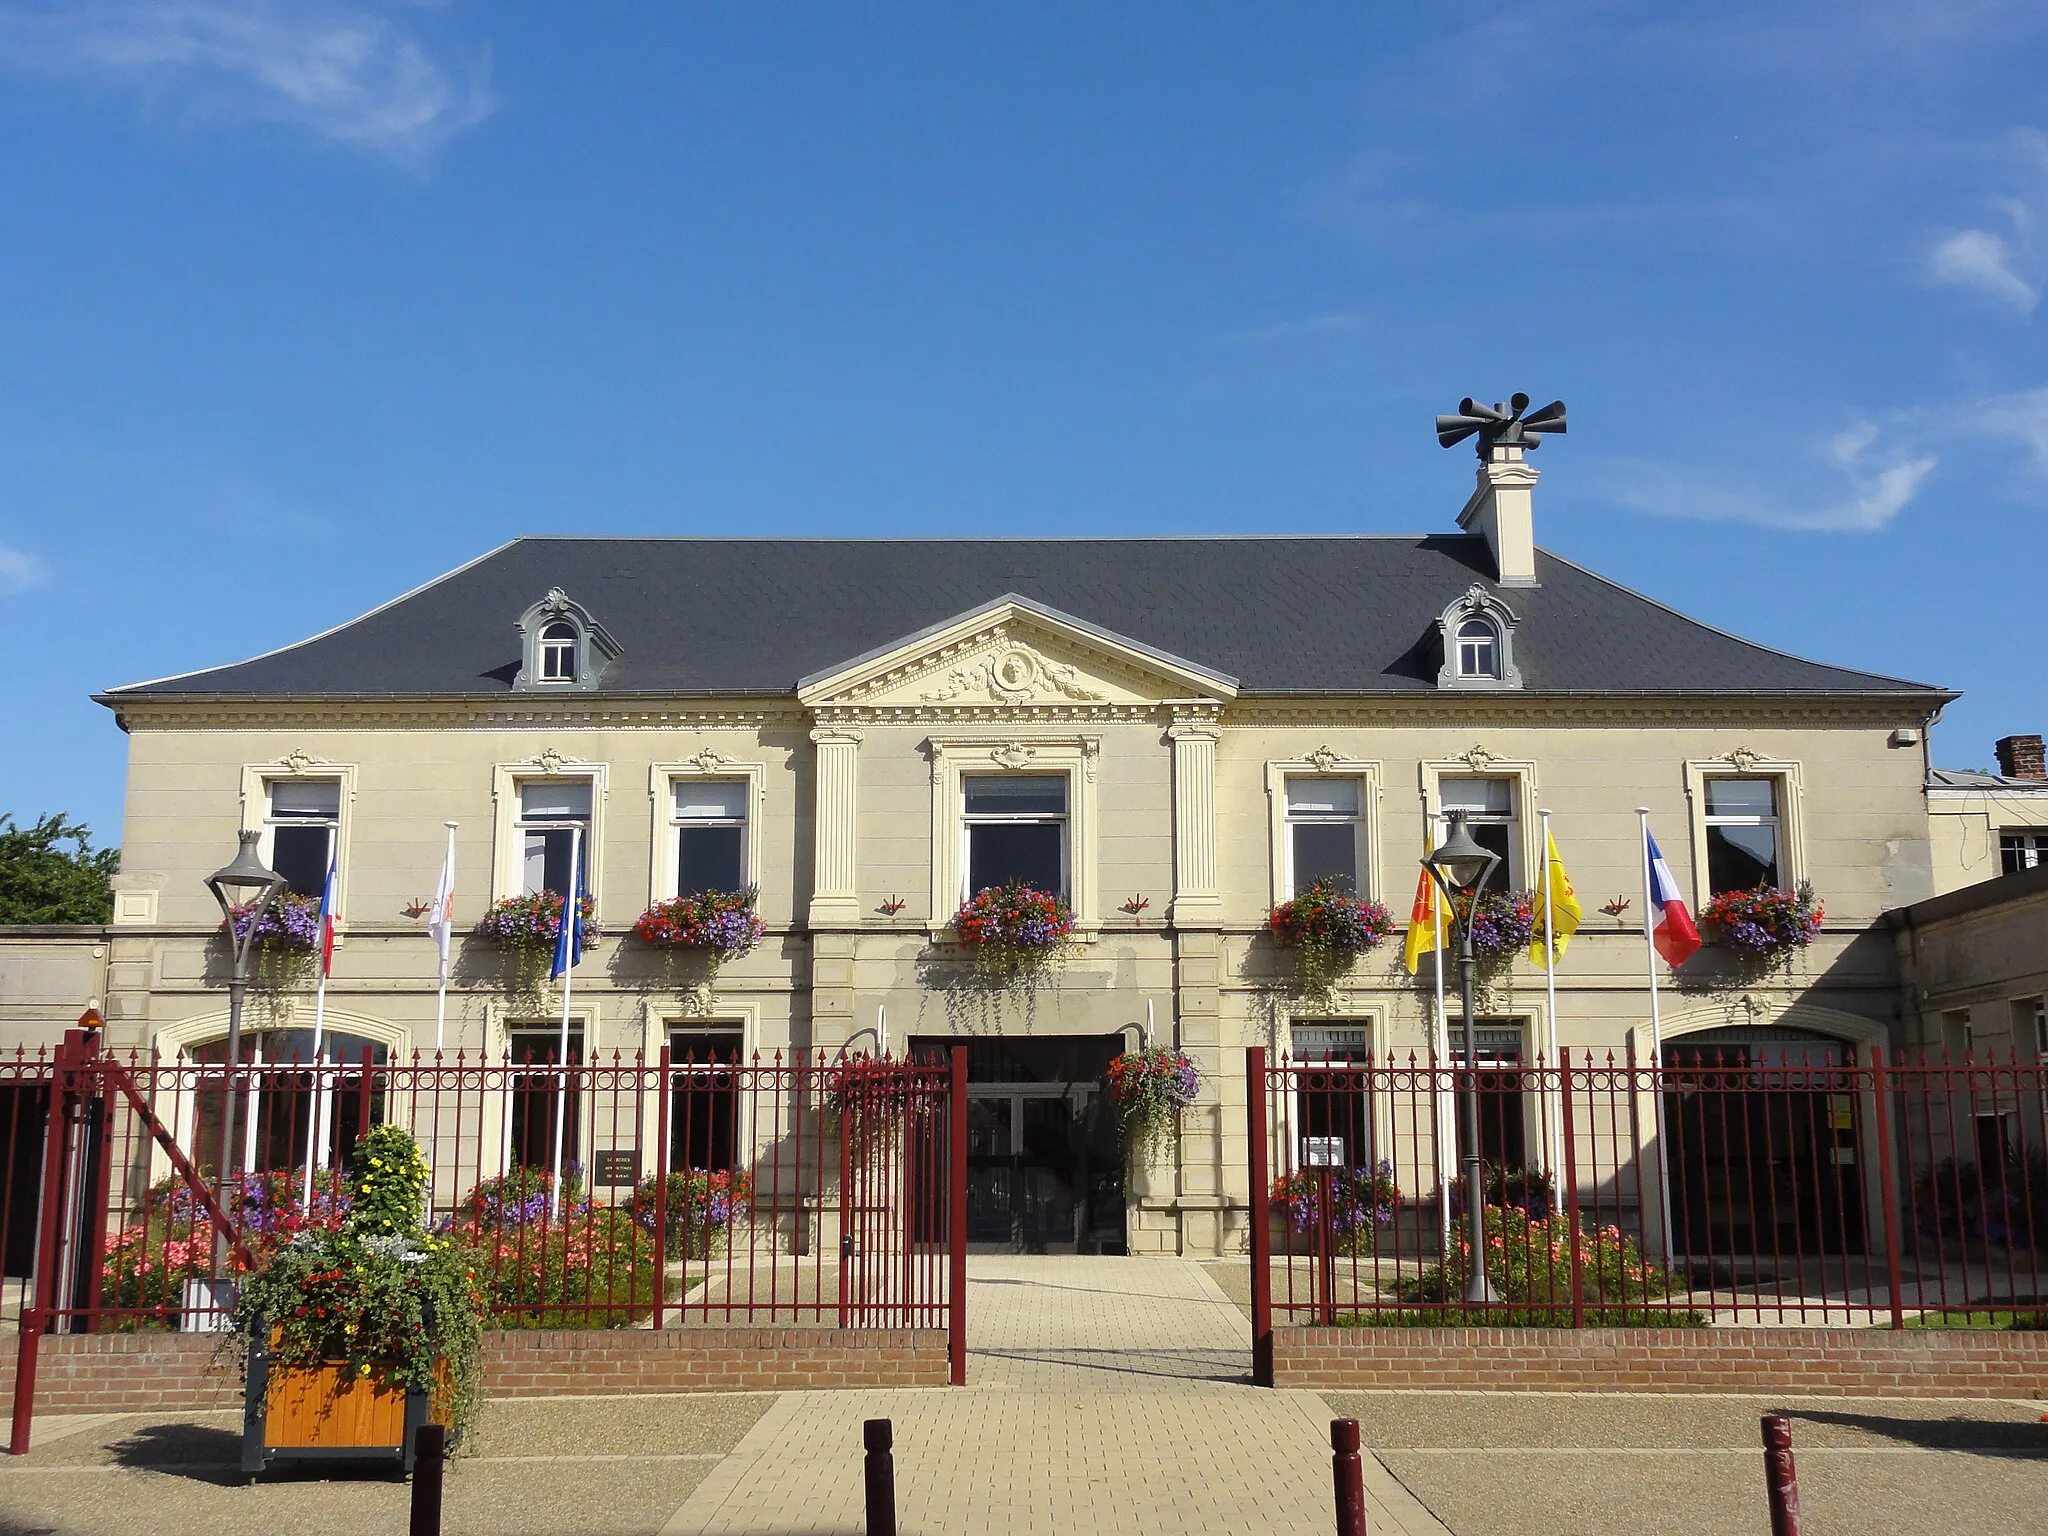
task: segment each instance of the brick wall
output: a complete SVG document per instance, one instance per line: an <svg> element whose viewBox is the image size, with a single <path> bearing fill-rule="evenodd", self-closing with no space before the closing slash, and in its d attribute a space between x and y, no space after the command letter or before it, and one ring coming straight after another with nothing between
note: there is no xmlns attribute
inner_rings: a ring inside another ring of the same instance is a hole
<svg viewBox="0 0 2048 1536"><path fill-rule="evenodd" d="M2048 1332L1907 1331L1811 1328L1504 1330L1277 1327L1275 1331L1275 1385L1315 1390L1434 1389L1707 1393L1791 1393L1828 1396L2048 1397Z"/></svg>
<svg viewBox="0 0 2048 1536"><path fill-rule="evenodd" d="M853 1387L945 1386L949 1378L946 1334L941 1331L845 1331L803 1328L734 1327L649 1330L504 1332L485 1335L484 1378L487 1398ZM37 1413L239 1408L243 1389L234 1359L214 1367L215 1337L169 1333L48 1336L40 1344L36 1399ZM0 1336L0 1405L12 1401L17 1341L11 1331Z"/></svg>

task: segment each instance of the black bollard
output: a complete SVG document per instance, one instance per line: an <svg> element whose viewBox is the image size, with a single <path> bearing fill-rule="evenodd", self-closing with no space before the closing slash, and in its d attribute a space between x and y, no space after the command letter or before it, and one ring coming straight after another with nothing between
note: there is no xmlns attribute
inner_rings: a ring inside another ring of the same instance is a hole
<svg viewBox="0 0 2048 1536"><path fill-rule="evenodd" d="M887 1418L864 1420L866 1525L866 1536L895 1536L897 1531L892 1447L893 1435L892 1421Z"/></svg>
<svg viewBox="0 0 2048 1536"><path fill-rule="evenodd" d="M1772 1536L1800 1536L1801 1528L1790 1420L1780 1413L1762 1416L1761 1425Z"/></svg>
<svg viewBox="0 0 2048 1536"><path fill-rule="evenodd" d="M410 1536L439 1536L442 1528L443 1478L445 1459L445 1427L439 1424L427 1423L419 1427L415 1435L415 1451L409 1525Z"/></svg>
<svg viewBox="0 0 2048 1536"><path fill-rule="evenodd" d="M1367 1536L1367 1527L1359 1428L1356 1419L1332 1419L1331 1429L1337 1536Z"/></svg>

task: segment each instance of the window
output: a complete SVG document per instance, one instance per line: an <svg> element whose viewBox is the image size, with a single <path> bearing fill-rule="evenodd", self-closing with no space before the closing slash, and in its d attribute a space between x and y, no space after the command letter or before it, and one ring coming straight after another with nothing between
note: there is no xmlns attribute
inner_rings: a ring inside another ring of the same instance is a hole
<svg viewBox="0 0 2048 1536"><path fill-rule="evenodd" d="M321 1149L318 1165L323 1169L344 1169L355 1143L360 1121L363 1084L360 1063L367 1048L373 1067L388 1064L388 1047L363 1037L329 1028L322 1037L320 1057L336 1068L316 1077L310 1072L274 1071L263 1073L254 1091L242 1097L244 1124L237 1136L245 1166L261 1173L303 1169L310 1139ZM241 1035L241 1060L272 1066L313 1064L312 1030L296 1028L249 1031ZM218 1165L227 1100L216 1079L201 1079L195 1098L194 1146L204 1166ZM216 1039L188 1048L191 1060L215 1066L226 1062L226 1040ZM373 1072L369 1113L373 1125L384 1118L384 1090Z"/></svg>
<svg viewBox="0 0 2048 1536"><path fill-rule="evenodd" d="M562 1062L560 1026L512 1029L509 1054L512 1069L508 1075L512 1101L507 1132L508 1162L517 1168L552 1169L557 1107L565 1111L561 1153L564 1164L583 1164L579 1141L582 1080L579 1073L553 1070ZM580 1027L572 1027L569 1033L568 1065L573 1069L583 1065L583 1039Z"/></svg>
<svg viewBox="0 0 2048 1536"><path fill-rule="evenodd" d="M1495 679L1499 678L1498 634L1492 623L1484 618L1475 617L1464 620L1458 628L1457 666L1460 677Z"/></svg>
<svg viewBox="0 0 2048 1536"><path fill-rule="evenodd" d="M1705 780L1705 823L1709 895L1783 885L1777 779L1768 777L1724 777Z"/></svg>
<svg viewBox="0 0 2048 1536"><path fill-rule="evenodd" d="M2048 864L2048 830L2008 830L2000 833L2001 872L2005 874L2013 874Z"/></svg>
<svg viewBox="0 0 2048 1536"><path fill-rule="evenodd" d="M672 824L676 841L677 895L704 891L734 891L746 887L746 836L748 785L744 781L676 780Z"/></svg>
<svg viewBox="0 0 2048 1536"><path fill-rule="evenodd" d="M577 634L574 626L566 621L548 624L542 631L539 643L539 679L542 683L559 684L573 684L577 679Z"/></svg>
<svg viewBox="0 0 2048 1536"><path fill-rule="evenodd" d="M552 779L519 783L519 816L517 835L521 852L521 894L533 895L543 891L567 892L570 881L570 853L573 829L581 828L579 861L586 878L590 861L588 847L593 788L589 780Z"/></svg>
<svg viewBox="0 0 2048 1536"><path fill-rule="evenodd" d="M708 1029L683 1029L671 1031L671 1091L669 1170L730 1170L738 1166L737 1139L743 1033L739 1028L714 1026Z"/></svg>
<svg viewBox="0 0 2048 1536"><path fill-rule="evenodd" d="M1488 890L1499 891L1516 888L1520 880L1516 780L1504 777L1444 777L1440 782L1440 798L1443 811L1464 810L1467 814L1467 825L1473 839L1503 861L1489 881Z"/></svg>
<svg viewBox="0 0 2048 1536"><path fill-rule="evenodd" d="M1290 895L1298 895L1320 880L1326 880L1355 895L1361 891L1362 845L1361 783L1357 778L1291 777L1286 782L1287 851Z"/></svg>
<svg viewBox="0 0 2048 1536"><path fill-rule="evenodd" d="M1291 1028L1291 1061L1301 1070L1295 1074L1298 1167L1337 1166L1349 1169L1370 1166L1373 1160L1372 1110L1369 1079L1364 1069L1370 1060L1370 1030L1353 1023L1318 1023L1295 1021Z"/></svg>
<svg viewBox="0 0 2048 1536"><path fill-rule="evenodd" d="M963 777L966 895L1014 881L1066 896L1067 777L1063 775L998 774Z"/></svg>
<svg viewBox="0 0 2048 1536"><path fill-rule="evenodd" d="M1477 1101L1481 1156L1487 1164L1513 1171L1523 1169L1527 1163L1527 1129L1522 1068L1526 1027L1521 1020L1474 1020L1474 1048L1477 1070L1474 1077ZM1449 1024L1448 1037L1453 1063L1463 1066L1466 1062L1462 1021Z"/></svg>
<svg viewBox="0 0 2048 1536"><path fill-rule="evenodd" d="M269 863L284 878L290 891L318 899L323 891L339 823L341 784L335 779L278 779L267 782L268 808L266 824L270 844Z"/></svg>

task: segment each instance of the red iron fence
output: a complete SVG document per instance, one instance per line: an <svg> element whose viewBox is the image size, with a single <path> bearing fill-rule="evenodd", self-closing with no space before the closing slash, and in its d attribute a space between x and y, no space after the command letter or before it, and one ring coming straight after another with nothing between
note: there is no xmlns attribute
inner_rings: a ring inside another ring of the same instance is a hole
<svg viewBox="0 0 2048 1536"><path fill-rule="evenodd" d="M469 1246L498 1326L674 1328L740 1322L866 1329L949 1329L955 1381L964 1379L965 1055L917 1061L797 1053L740 1060L736 1052L562 1061L439 1057L398 1063L367 1047L355 1059L241 1064L115 1058L79 1030L50 1056L10 1064L60 1112L52 1117L16 1095L45 1144L0 1141L0 1157L38 1157L43 1177L33 1265L7 1269L21 1302L25 1385L32 1394L34 1342L42 1333L144 1328L219 1331L227 1325L234 1276L304 1229L336 1223L345 1211L349 1152L371 1124L398 1123L416 1136L432 1168L427 1222Z"/></svg>
<svg viewBox="0 0 2048 1536"><path fill-rule="evenodd" d="M1255 1341L1269 1339L1272 1320L1573 1326L1738 1323L1928 1326L2048 1322L2048 1066L2016 1060L1952 1063L1852 1057L1846 1049L1687 1047L1676 1042L1657 1067L1562 1051L1556 1064L1480 1060L1477 1070L1437 1060L1268 1061L1262 1048L1249 1055ZM1461 1096L1476 1095L1487 1272L1498 1300L1469 1304Z"/></svg>

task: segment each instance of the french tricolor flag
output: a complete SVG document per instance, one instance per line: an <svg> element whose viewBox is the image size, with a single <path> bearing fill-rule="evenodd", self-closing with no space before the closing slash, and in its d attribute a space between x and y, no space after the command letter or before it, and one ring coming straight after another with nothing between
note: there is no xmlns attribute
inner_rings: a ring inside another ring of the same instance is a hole
<svg viewBox="0 0 2048 1536"><path fill-rule="evenodd" d="M1679 889L1662 854L1646 826L1645 830L1650 906L1653 911L1652 943L1656 951L1675 969L1701 947L1701 938L1680 894Z"/></svg>
<svg viewBox="0 0 2048 1536"><path fill-rule="evenodd" d="M320 974L323 979L330 975L335 939L335 912L338 878L338 861L336 855L331 852L330 865L325 878L319 911L319 932Z"/></svg>

